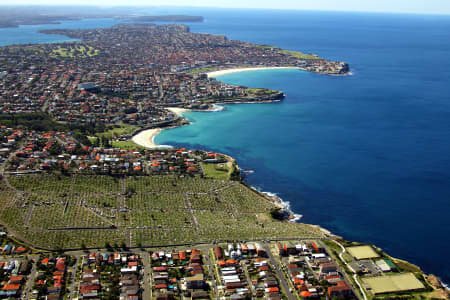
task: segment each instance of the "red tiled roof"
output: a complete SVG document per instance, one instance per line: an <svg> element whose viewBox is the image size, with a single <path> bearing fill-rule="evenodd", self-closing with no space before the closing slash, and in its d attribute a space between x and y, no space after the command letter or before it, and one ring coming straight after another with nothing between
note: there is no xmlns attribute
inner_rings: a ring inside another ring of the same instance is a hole
<svg viewBox="0 0 450 300"><path fill-rule="evenodd" d="M20 288L20 284L6 284L3 288L3 290L19 290Z"/></svg>

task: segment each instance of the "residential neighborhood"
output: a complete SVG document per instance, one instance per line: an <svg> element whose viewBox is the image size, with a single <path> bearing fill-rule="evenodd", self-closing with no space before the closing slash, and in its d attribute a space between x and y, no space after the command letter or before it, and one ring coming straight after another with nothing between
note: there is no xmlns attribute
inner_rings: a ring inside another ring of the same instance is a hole
<svg viewBox="0 0 450 300"><path fill-rule="evenodd" d="M436 281L417 270L413 270L403 261L390 258L372 246L343 241L319 240L241 241L215 244L154 248L129 248L108 245L102 249L92 250L84 249L50 252L27 248L5 232L0 232L4 244L10 244L0 255L0 298L21 299L114 299L128 300L151 299L157 300L174 299L218 299L223 300L246 299L385 299L397 295L420 295L446 299L439 296L442 288L434 285ZM352 256L354 260L349 264L354 266L363 264L377 274L369 274L360 268L355 279L346 262L335 256L340 243L347 244L345 258ZM392 291L389 286L401 287L405 290ZM361 256L378 254L371 259ZM387 283L391 280L395 281L394 285Z"/></svg>
<svg viewBox="0 0 450 300"><path fill-rule="evenodd" d="M73 299L168 300L211 299L228 300L267 300L358 299L362 300L449 299L448 291L436 276L424 274L419 267L391 256L373 245L347 241L318 226L297 222L289 204L244 182L240 168L232 157L210 150L188 149L182 146L152 147L130 139L141 133L151 132L151 141L162 128L177 127L190 122L179 113L187 109L203 111L216 109L216 104L278 102L286 97L282 91L228 84L215 79L209 72L232 69L265 68L292 68L325 75L346 75L350 71L347 63L322 59L318 56L270 46L232 40L220 35L194 33L185 25L157 25L132 22L107 28L41 30L39 33L65 35L75 41L34 45L12 45L0 47L0 282L0 299L65 300ZM274 165L273 176L279 176L278 161ZM265 164L264 158L255 157L256 164Z"/></svg>
<svg viewBox="0 0 450 300"><path fill-rule="evenodd" d="M353 292L350 284L345 277L344 273L335 261L330 257L325 249L320 242L314 241L297 243L289 241L290 242L280 242L276 245L283 269L288 276L290 283L297 294L304 299L310 299L327 297L334 298L356 298Z"/></svg>
<svg viewBox="0 0 450 300"><path fill-rule="evenodd" d="M24 129L12 129L1 125L0 132L0 163L5 162L5 171L11 173L49 172L58 171L69 173L89 174L144 175L173 173L174 174L189 174L194 175L202 174L201 162L215 164L228 161L223 157L211 152L188 150L184 148L179 148L160 150L151 150L135 149L127 150L119 148L108 148L83 145L67 132L37 132Z"/></svg>
<svg viewBox="0 0 450 300"><path fill-rule="evenodd" d="M253 94L248 88L223 83L194 70L230 68L234 66L292 66L319 73L338 74L349 72L347 64L328 61L312 56L303 56L276 48L229 40L222 36L190 33L188 26L180 25L122 24L109 28L86 30L60 30L44 31L49 34L61 34L84 40L78 43L47 44L28 46L9 46L0 48L0 108L3 113L14 113L47 112L58 121L69 122L115 124L121 123L145 127L172 125L178 120L177 116L163 109L168 106L176 106L194 109L208 109L212 103L262 101L278 100L283 97L282 92L272 91L264 94Z"/></svg>

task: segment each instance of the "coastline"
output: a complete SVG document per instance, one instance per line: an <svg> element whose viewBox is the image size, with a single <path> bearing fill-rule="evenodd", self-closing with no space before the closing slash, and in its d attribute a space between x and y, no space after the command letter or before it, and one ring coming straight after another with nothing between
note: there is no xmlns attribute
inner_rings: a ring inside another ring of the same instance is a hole
<svg viewBox="0 0 450 300"><path fill-rule="evenodd" d="M183 113L190 111L190 110L185 108L171 107L165 107L165 109L166 109L180 117L183 117Z"/></svg>
<svg viewBox="0 0 450 300"><path fill-rule="evenodd" d="M301 70L300 68L296 67L252 67L248 68L236 68L220 70L205 73L208 77L208 78L229 74L241 72L251 71L270 70L289 69Z"/></svg>
<svg viewBox="0 0 450 300"><path fill-rule="evenodd" d="M155 144L154 140L156 135L157 135L163 130L160 128L156 128L154 129L150 129L144 130L133 136L131 139L133 142L141 146L151 149L155 149L170 148L170 146L159 145Z"/></svg>
<svg viewBox="0 0 450 300"><path fill-rule="evenodd" d="M135 143L139 145L152 150L165 149L169 149L174 147L167 145L159 145L155 143L155 137L165 128L157 128L147 129L141 131L130 139ZM166 109L175 114L182 119L183 113L189 111L188 109L175 107L167 107Z"/></svg>
<svg viewBox="0 0 450 300"><path fill-rule="evenodd" d="M287 215L287 221L290 223L299 223L301 219L303 216L302 214L298 214L292 211L289 201L285 201L276 194L277 193L262 191L259 188L252 186L249 187L262 194L267 198L273 203L282 209Z"/></svg>
<svg viewBox="0 0 450 300"><path fill-rule="evenodd" d="M177 126L171 126L173 127L162 128L161 127L143 130L131 138L133 142L148 149L153 150L171 149L174 146L168 145L158 145L155 141L155 137L165 129L179 127ZM299 223L303 215L295 213L291 208L289 202L282 199L275 193L265 191L253 186L245 185L249 188L260 194L268 200L280 208L286 215L286 221L293 223ZM297 68L274 67L268 67L266 68L247 68L233 69L211 72L212 73L220 73L220 75L238 72L250 71L272 69L295 69ZM191 111L195 111L190 109L175 107L164 107L169 111L175 114L180 118L184 118L183 113ZM217 112L225 110L227 108L219 104L214 104L209 110L198 110L202 112ZM226 154L222 154L234 162L235 159ZM234 104L240 104L245 102L235 102ZM252 104L252 102L246 102ZM328 232L330 231L324 230Z"/></svg>
<svg viewBox="0 0 450 300"><path fill-rule="evenodd" d="M286 217L286 221L292 223L299 223L303 215L295 213L291 208L289 202L282 199L275 193L271 192L263 191L257 187L247 185L244 180L245 185L249 188L260 194L268 200L277 206L285 213ZM156 150L167 149L173 148L173 146L167 145L160 145L156 144L154 140L157 135L162 132L166 128L156 128L144 130L132 137L132 141L139 145L143 146L152 150ZM178 115L179 117L184 118L183 113L193 110L183 108L173 107L166 107L166 109ZM201 110L201 112L215 112L222 111L226 109L224 106L214 104L212 108L208 110ZM230 161L237 162L234 158L226 154L221 154L227 157ZM323 230L331 235L331 233L325 229ZM319 228L322 228L318 225L313 225ZM174 126L167 128L176 128ZM236 167L240 169L238 165Z"/></svg>
<svg viewBox="0 0 450 300"><path fill-rule="evenodd" d="M155 141L157 135L165 129L163 128L158 128L154 129L148 129L152 131L148 133L150 134L146 138L146 140L151 142L146 143L148 144L156 149L161 149L163 145L158 145ZM263 68L253 68L253 71L251 68L247 68L239 70L232 70L234 69L225 70L221 71L226 73L221 74L220 71L208 72L213 74L216 73L220 73L216 75L211 75L207 74L208 77L215 76L221 76L226 74L230 74L238 72L255 71L255 72L261 70L267 69L271 69L273 68L266 67L268 68L261 67ZM268 196L272 195L276 196L274 198L274 200L277 195L269 192L261 192L263 193L267 193ZM295 69L293 68L285 67L285 69ZM273 69L282 69L283 68L278 68L274 67ZM342 76L340 75L330 75L333 76ZM349 75L353 75L350 72ZM280 199L278 200L282 201L284 200ZM166 127L169 128L173 128L171 127ZM166 146L169 147L171 146Z"/></svg>
<svg viewBox="0 0 450 300"><path fill-rule="evenodd" d="M345 240L344 237L335 234L321 225L317 224L302 223L301 221L303 215L295 213L291 208L289 201L285 201L279 197L277 193L264 191L257 187L248 185L244 180L243 185L259 194L281 209L285 216L284 222L295 223L301 223L309 226L318 230L327 238L335 240ZM220 111L226 109L222 104L241 104L246 103L255 104L255 102L234 102L232 103L215 103L211 109L205 110L196 110L174 107L166 107L164 108L178 115L179 117L184 118L183 113L190 111L211 112ZM300 68L290 67L263 67L259 68L240 68L216 71L206 73L208 77L248 71L252 71L280 69L296 69L301 70ZM163 130L167 128L147 129L148 133L147 144L143 146L153 149L163 149L172 148L172 146L164 145L157 145L154 141L155 137ZM448 286L441 278L437 277L438 282L443 286L443 290L449 291ZM235 159L224 153L224 155L235 161ZM378 249L376 245L369 242L369 244ZM403 260L389 256L395 260L404 261ZM174 128L182 125L167 127L168 128ZM351 73L344 75L353 75ZM261 104L266 102L257 102ZM406 261L406 263L410 264L410 262Z"/></svg>

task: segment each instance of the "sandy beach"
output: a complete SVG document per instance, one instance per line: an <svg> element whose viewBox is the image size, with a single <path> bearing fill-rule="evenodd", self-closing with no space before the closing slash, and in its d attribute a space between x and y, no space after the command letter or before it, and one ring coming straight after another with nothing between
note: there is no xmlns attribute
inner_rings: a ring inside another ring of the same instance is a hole
<svg viewBox="0 0 450 300"><path fill-rule="evenodd" d="M132 141L137 144L144 147L151 149L166 149L171 148L171 146L165 145L157 145L154 140L157 135L164 129L160 128L153 128L155 129L150 129L144 130L132 137ZM173 107L171 107L165 108L181 117L183 112L189 111L188 109Z"/></svg>
<svg viewBox="0 0 450 300"><path fill-rule="evenodd" d="M168 107L165 109L169 110L169 111L174 113L181 117L183 112L185 112L189 111L189 109L174 107Z"/></svg>
<svg viewBox="0 0 450 300"><path fill-rule="evenodd" d="M214 77L223 75L228 74L240 72L252 71L267 70L286 69L299 69L295 67L253 67L251 68L238 68L222 70L215 71L206 73L208 77Z"/></svg>
<svg viewBox="0 0 450 300"><path fill-rule="evenodd" d="M144 147L151 149L155 149L166 148L169 146L162 146L155 144L154 139L156 135L160 133L162 129L158 128L154 129L152 129L144 130L132 137L132 141L137 144Z"/></svg>

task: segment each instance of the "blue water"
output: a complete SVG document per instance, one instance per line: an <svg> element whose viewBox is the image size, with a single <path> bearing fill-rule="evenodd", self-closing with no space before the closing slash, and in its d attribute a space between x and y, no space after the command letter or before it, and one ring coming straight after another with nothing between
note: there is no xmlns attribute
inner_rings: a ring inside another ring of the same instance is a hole
<svg viewBox="0 0 450 300"><path fill-rule="evenodd" d="M101 28L110 27L123 21L112 19L84 19L77 21L62 21L58 24L27 25L22 25L16 28L0 28L0 46L16 44L47 43L66 42L75 41L77 40L61 35L51 35L38 33L38 31L46 29L78 29Z"/></svg>
<svg viewBox="0 0 450 300"><path fill-rule="evenodd" d="M248 183L264 190L278 193L283 199L290 202L294 211L304 215L302 222L319 224L348 239L374 243L392 255L406 259L450 282L449 236L450 232L449 204L450 186L450 53L450 16L434 16L285 11L267 11L163 8L149 11L156 14L173 13L188 13L206 16L206 23L190 25L192 31L223 34L231 38L315 53L327 58L350 62L354 76L333 77L292 70L260 71L230 74L219 78L227 82L282 90L288 95L283 103L228 105L226 111L210 113L186 113L193 125L165 131L155 138L158 143L208 149L227 153L237 158L241 167L256 171L247 178ZM37 28L82 28L111 26L119 21L104 19L79 22L64 22L58 25L23 26L17 29L0 29L0 44L61 41L64 37L37 34Z"/></svg>
<svg viewBox="0 0 450 300"><path fill-rule="evenodd" d="M232 20L208 19L203 30L199 24L193 27L197 31L225 34L231 38L274 45L295 50L303 50L350 63L354 76L333 77L292 70L263 71L229 74L218 78L229 83L283 90L287 95L285 102L274 104L230 105L225 112L205 113L190 113L186 115L193 123L189 126L165 131L155 139L159 143L209 149L227 153L237 158L241 167L256 171L246 179L248 183L263 190L278 193L281 198L290 202L293 210L304 215L302 222L319 224L348 239L374 243L392 255L406 259L421 266L425 271L435 273L450 282L450 215L450 61L447 57L450 53L450 17L368 14L277 12L268 17L266 11L255 15L234 14Z"/></svg>

